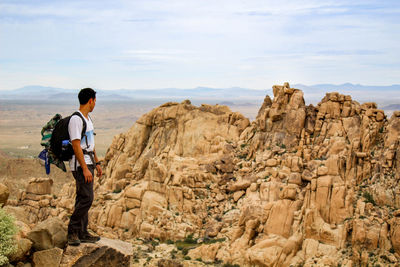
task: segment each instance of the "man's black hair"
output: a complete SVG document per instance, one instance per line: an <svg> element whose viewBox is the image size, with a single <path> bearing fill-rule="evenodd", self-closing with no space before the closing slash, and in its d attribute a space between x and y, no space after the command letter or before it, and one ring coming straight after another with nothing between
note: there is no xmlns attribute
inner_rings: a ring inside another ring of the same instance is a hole
<svg viewBox="0 0 400 267"><path fill-rule="evenodd" d="M78 95L79 102L82 106L83 105L87 104L89 100L93 98L94 100L96 97L96 91L95 91L91 88L85 88L81 90Z"/></svg>

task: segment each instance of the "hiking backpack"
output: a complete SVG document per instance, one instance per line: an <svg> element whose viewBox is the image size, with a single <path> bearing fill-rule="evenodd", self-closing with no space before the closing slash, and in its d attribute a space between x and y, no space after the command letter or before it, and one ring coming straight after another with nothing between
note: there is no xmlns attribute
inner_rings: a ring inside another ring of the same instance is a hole
<svg viewBox="0 0 400 267"><path fill-rule="evenodd" d="M62 161L67 161L71 159L74 153L72 146L70 142L70 138L68 128L69 122L72 116L77 115L82 119L83 125L81 136L81 141L85 134L87 125L85 120L80 112L76 112L69 116L64 118L58 121L54 128L50 141L50 150L56 157ZM69 141L63 144L63 141L65 141L67 140Z"/></svg>
<svg viewBox="0 0 400 267"><path fill-rule="evenodd" d="M81 139L86 136L85 134L87 125L85 120L80 112L75 112L70 116L63 118L60 114L56 114L42 129L41 134L42 136L41 145L46 148L39 154L39 158L45 163L46 169L46 173L49 174L50 170L49 164L52 163L54 164L65 172L66 172L66 168L64 162L71 159L74 153L70 140L68 129L69 122L72 116L77 115L82 119L83 125Z"/></svg>

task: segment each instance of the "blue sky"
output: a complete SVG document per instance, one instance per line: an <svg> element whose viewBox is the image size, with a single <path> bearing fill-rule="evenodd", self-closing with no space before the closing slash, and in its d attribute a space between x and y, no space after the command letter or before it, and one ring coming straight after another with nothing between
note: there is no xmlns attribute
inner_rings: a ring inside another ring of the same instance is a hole
<svg viewBox="0 0 400 267"><path fill-rule="evenodd" d="M38 85L71 88L93 87L100 89L118 89L189 88L200 86L225 88L235 86L258 89L269 89L274 84L281 84L286 81L305 84L330 83L339 84L347 82L371 85L388 85L400 83L400 0L377 1L307 0L302 1L238 0L163 0L124 1L84 0L28 0L0 0L0 90L13 89L28 85Z"/></svg>

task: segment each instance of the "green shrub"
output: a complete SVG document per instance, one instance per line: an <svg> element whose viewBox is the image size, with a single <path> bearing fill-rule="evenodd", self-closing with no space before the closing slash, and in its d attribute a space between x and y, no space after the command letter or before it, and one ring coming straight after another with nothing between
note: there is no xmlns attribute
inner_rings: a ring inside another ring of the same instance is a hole
<svg viewBox="0 0 400 267"><path fill-rule="evenodd" d="M222 266L225 267L241 267L237 264L232 264L226 263Z"/></svg>
<svg viewBox="0 0 400 267"><path fill-rule="evenodd" d="M154 248L155 247L159 245L159 242L155 240L151 240L151 244Z"/></svg>
<svg viewBox="0 0 400 267"><path fill-rule="evenodd" d="M241 159L246 159L248 155L247 153L243 153L245 154L240 154L238 157Z"/></svg>
<svg viewBox="0 0 400 267"><path fill-rule="evenodd" d="M189 234L184 240L185 243L190 244L197 244L197 238L195 239L193 238L193 234Z"/></svg>
<svg viewBox="0 0 400 267"><path fill-rule="evenodd" d="M4 265L8 263L8 258L6 257L16 251L17 247L15 241L14 236L17 232L17 228L14 223L14 218L10 215L8 215L1 207L0 210L0 266Z"/></svg>
<svg viewBox="0 0 400 267"><path fill-rule="evenodd" d="M376 203L374 200L372 195L368 192L364 192L363 195L364 199L365 197L365 202L368 203L370 203L374 205L375 207Z"/></svg>

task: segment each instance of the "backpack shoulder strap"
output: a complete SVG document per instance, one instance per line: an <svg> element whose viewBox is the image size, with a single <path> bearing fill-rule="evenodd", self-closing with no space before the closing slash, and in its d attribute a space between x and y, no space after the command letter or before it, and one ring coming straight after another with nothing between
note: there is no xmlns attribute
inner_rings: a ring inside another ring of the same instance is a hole
<svg viewBox="0 0 400 267"><path fill-rule="evenodd" d="M89 148L88 139L86 135L86 131L87 125L86 121L80 112L77 111L75 112L70 116L73 117L71 116L75 115L79 116L82 119L83 125L81 136L81 141L84 137L85 139L86 145L86 149L88 149Z"/></svg>
<svg viewBox="0 0 400 267"><path fill-rule="evenodd" d="M75 115L79 116L82 119L83 125L81 136L81 140L85 135L87 126L86 121L83 117L81 113L77 111L75 112L71 115L71 117Z"/></svg>

